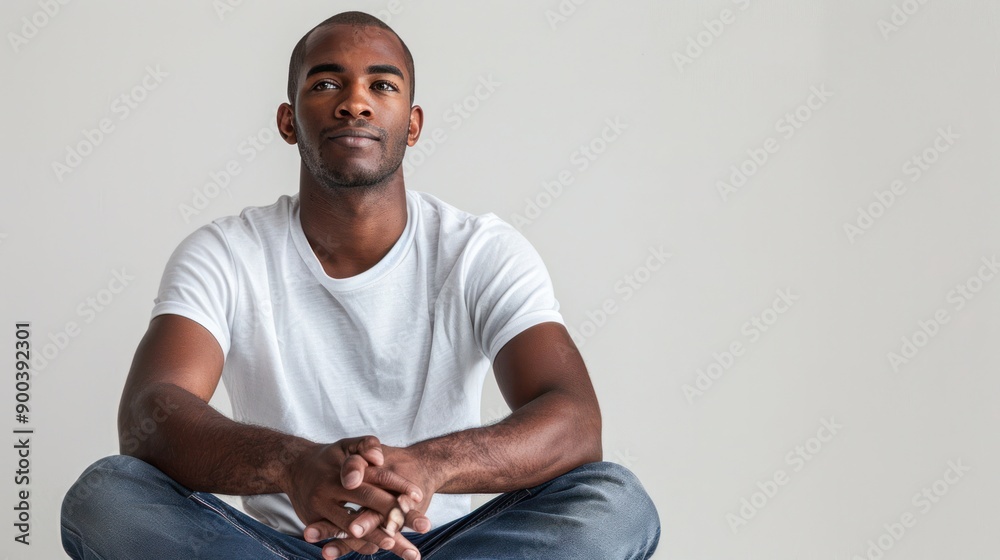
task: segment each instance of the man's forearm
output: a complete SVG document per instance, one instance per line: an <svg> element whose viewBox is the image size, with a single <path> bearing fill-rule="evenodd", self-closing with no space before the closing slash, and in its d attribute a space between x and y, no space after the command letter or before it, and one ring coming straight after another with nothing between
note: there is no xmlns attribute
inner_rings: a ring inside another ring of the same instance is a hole
<svg viewBox="0 0 1000 560"><path fill-rule="evenodd" d="M119 422L121 452L141 459L155 466L181 484L193 490L233 495L246 495L283 492L281 485L288 465L313 443L307 440L262 427L238 423L224 416L198 397L175 385L160 383L131 398L121 411Z"/></svg>
<svg viewBox="0 0 1000 560"><path fill-rule="evenodd" d="M596 403L561 391L553 390L542 395L525 405L497 424L461 431L416 443L409 448L439 472L439 493L484 493L505 492L538 485L585 463L602 460L601 427L600 413Z"/></svg>

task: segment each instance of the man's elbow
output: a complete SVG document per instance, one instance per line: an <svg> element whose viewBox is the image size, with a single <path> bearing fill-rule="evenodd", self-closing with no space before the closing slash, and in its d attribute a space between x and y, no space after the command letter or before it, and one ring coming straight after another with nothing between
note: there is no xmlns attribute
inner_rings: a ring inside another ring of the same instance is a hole
<svg viewBox="0 0 1000 560"><path fill-rule="evenodd" d="M574 429L579 435L578 449L580 450L580 460L582 464L603 461L602 424L601 413L595 401L588 409L584 416L583 421L574 426Z"/></svg>
<svg viewBox="0 0 1000 560"><path fill-rule="evenodd" d="M119 409L118 422L119 450L120 454L134 457L149 462L154 458L157 443L162 435L164 424L173 412L180 408L160 386L153 385L137 391L125 391Z"/></svg>

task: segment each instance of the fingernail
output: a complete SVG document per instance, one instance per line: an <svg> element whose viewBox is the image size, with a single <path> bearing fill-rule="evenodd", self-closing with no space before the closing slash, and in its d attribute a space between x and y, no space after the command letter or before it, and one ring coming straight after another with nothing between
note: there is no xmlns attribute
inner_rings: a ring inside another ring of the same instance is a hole
<svg viewBox="0 0 1000 560"><path fill-rule="evenodd" d="M417 551L412 549L404 551L403 556L406 560L419 560L419 555Z"/></svg>
<svg viewBox="0 0 1000 560"><path fill-rule="evenodd" d="M347 486L354 486L361 483L361 474L356 471L352 471L346 478L345 482Z"/></svg>
<svg viewBox="0 0 1000 560"><path fill-rule="evenodd" d="M350 529L351 533L356 537L360 538L362 536L363 530L362 526L358 524L351 524Z"/></svg>
<svg viewBox="0 0 1000 560"><path fill-rule="evenodd" d="M395 545L395 541L391 538L387 538L381 542L380 547L381 548L386 550L390 550Z"/></svg>
<svg viewBox="0 0 1000 560"><path fill-rule="evenodd" d="M414 528L421 532L427 532L430 528L430 522L427 520L422 518L415 521L415 526Z"/></svg>
<svg viewBox="0 0 1000 560"><path fill-rule="evenodd" d="M304 537L308 541L313 541L318 540L319 536L319 530L314 528L310 528L305 531Z"/></svg>

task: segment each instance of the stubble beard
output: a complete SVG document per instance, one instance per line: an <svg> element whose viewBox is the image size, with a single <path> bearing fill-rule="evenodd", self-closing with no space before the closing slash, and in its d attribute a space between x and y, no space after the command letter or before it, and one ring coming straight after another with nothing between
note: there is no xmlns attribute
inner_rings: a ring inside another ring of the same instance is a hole
<svg viewBox="0 0 1000 560"><path fill-rule="evenodd" d="M388 183L388 179L398 170L402 163L407 145L406 134L401 134L398 141L392 144L386 134L380 134L378 166L373 169L342 162L329 162L323 159L319 146L311 143L308 145L300 140L297 145L302 161L308 171L322 187L332 190L355 189L375 190Z"/></svg>

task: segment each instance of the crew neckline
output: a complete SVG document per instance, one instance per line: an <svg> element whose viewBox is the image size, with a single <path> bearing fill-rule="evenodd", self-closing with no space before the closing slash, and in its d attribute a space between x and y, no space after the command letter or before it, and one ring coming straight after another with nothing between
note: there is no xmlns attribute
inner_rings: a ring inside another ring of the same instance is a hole
<svg viewBox="0 0 1000 560"><path fill-rule="evenodd" d="M407 219L403 232L386 255L372 267L362 273L346 278L332 278L327 274L304 234L301 222L299 193L291 197L292 203L289 209L289 223L292 239L304 264L327 289L333 292L346 292L367 286L381 279L398 265L406 255L413 241L416 223L419 219L419 206L416 200L416 195L405 189L406 201Z"/></svg>

